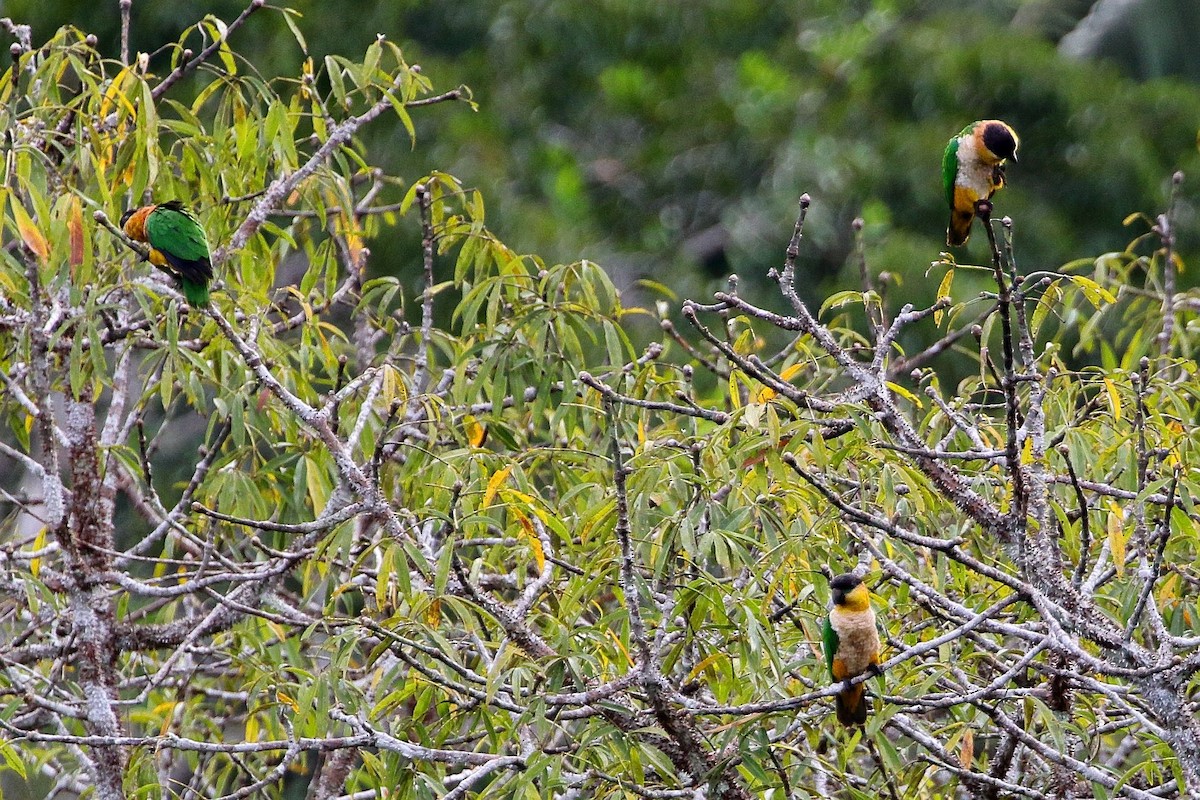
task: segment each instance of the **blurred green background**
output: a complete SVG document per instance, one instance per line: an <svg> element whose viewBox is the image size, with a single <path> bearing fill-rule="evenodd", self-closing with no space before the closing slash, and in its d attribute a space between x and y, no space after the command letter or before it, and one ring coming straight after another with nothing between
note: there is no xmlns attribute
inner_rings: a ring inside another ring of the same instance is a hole
<svg viewBox="0 0 1200 800"><path fill-rule="evenodd" d="M781 259L801 192L814 197L800 281L811 300L858 284L851 220L863 216L869 266L896 276L890 299L929 303L938 283L924 274L943 248L945 221L939 163L946 139L972 120L994 116L1010 122L1023 138L1019 163L1009 169L1010 187L997 197L997 210L1015 219L1018 263L1024 270L1054 268L1070 260L1122 248L1146 226L1122 227L1132 211L1161 212L1173 170L1186 171L1179 227L1192 231L1197 187L1200 61L1189 55L1200 34L1200 4L1193 0L834 0L646 2L642 0L544 0L407 2L293 2L310 54L360 54L379 32L398 42L443 90L464 82L474 90L478 113L456 104L421 113L415 153L402 131L370 131L406 180L440 168L485 192L491 225L510 245L553 261L588 258L602 263L625 288L647 277L683 296L702 297L736 271L750 292ZM5 14L33 25L35 45L67 22L96 34L108 54L119 51L117 0L95 3L20 0L5 4ZM244 8L243 2L134 2L132 49L155 49L208 12L230 21ZM296 74L304 54L277 13L263 9L235 36L235 49L256 53L263 74ZM373 244L373 270L405 274L418 266L406 234ZM976 235L959 262L985 261L985 237ZM1181 242L1185 255L1196 247L1194 233ZM151 67L165 73L166 55L159 54Z"/></svg>

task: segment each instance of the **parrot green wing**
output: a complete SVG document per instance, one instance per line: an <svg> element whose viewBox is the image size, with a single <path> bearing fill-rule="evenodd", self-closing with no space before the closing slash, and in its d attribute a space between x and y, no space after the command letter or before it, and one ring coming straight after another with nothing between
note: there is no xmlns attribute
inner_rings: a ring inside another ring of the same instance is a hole
<svg viewBox="0 0 1200 800"><path fill-rule="evenodd" d="M172 201L156 206L148 216L145 224L146 238L152 249L158 251L180 278L184 294L192 305L203 306L209 302L208 285L213 276L209 246L203 227L179 201Z"/></svg>
<svg viewBox="0 0 1200 800"><path fill-rule="evenodd" d="M146 222L146 233L149 244L166 255L171 256L183 261L208 261L210 256L209 248L205 233L200 223L175 200L158 206L150 214Z"/></svg>
<svg viewBox="0 0 1200 800"><path fill-rule="evenodd" d="M833 663L840 646L840 639L837 633L832 626L830 619L825 617L822 633L823 649L827 665L830 672L831 679L836 682L837 678L833 673Z"/></svg>
<svg viewBox="0 0 1200 800"><path fill-rule="evenodd" d="M943 183L947 206L953 210L954 204L954 190L958 169L958 160L957 153L959 145L959 137L954 137L948 143L943 156L942 171Z"/></svg>

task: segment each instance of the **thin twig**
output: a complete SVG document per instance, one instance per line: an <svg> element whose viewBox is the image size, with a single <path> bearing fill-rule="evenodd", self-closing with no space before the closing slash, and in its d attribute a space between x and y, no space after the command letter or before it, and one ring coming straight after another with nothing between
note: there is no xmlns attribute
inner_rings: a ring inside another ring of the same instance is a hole
<svg viewBox="0 0 1200 800"><path fill-rule="evenodd" d="M431 209L432 195L428 187L423 184L416 187L416 198L420 213L422 233L422 257L424 284L422 295L421 337L413 380L413 384L418 392L423 391L432 347L431 336L433 326L434 282L434 247L435 243Z"/></svg>
<svg viewBox="0 0 1200 800"><path fill-rule="evenodd" d="M1157 337L1161 356L1166 357L1170 351L1176 320L1176 293L1177 267L1175 261L1175 242L1174 215L1181 185L1184 177L1183 172L1176 172L1172 177L1171 187L1167 210L1157 218L1155 229L1159 236L1162 245L1163 261L1163 292L1161 313L1162 319L1160 332Z"/></svg>
<svg viewBox="0 0 1200 800"><path fill-rule="evenodd" d="M121 19L120 50L120 56L121 64L128 66L130 64L129 57L130 23L132 0L119 0L119 8Z"/></svg>
<svg viewBox="0 0 1200 800"><path fill-rule="evenodd" d="M208 60L253 13L265 5L265 0L251 0L250 4L230 23L225 28L224 36L216 38L196 56L188 60L191 50L183 50L180 64L152 90L151 95L155 101L159 100L174 84ZM123 57L124 63L128 63L127 57ZM123 5L130 0L122 0Z"/></svg>

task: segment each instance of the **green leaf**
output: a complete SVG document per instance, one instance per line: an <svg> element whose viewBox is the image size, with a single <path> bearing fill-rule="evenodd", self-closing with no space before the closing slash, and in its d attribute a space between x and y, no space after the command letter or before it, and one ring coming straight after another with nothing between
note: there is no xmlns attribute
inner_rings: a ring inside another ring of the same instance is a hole
<svg viewBox="0 0 1200 800"><path fill-rule="evenodd" d="M306 482L308 494L308 498L312 505L314 514L319 517L323 512L331 492L331 488L325 471L314 458L307 456L303 459L306 467Z"/></svg>
<svg viewBox="0 0 1200 800"><path fill-rule="evenodd" d="M1063 295L1062 284L1062 279L1056 278L1048 285L1038 301L1030 319L1031 334L1036 337L1040 331L1043 323L1049 313L1058 310Z"/></svg>
<svg viewBox="0 0 1200 800"><path fill-rule="evenodd" d="M334 56L326 56L324 60L326 67L326 72L335 98L339 106L343 108L348 108L349 106L341 68Z"/></svg>
<svg viewBox="0 0 1200 800"><path fill-rule="evenodd" d="M24 763L19 755L13 747L8 741L0 740L0 756L2 756L6 767L14 772L24 780L28 778Z"/></svg>
<svg viewBox="0 0 1200 800"><path fill-rule="evenodd" d="M305 38L292 18L304 16L300 12L290 8L281 8L282 16L286 24L302 50L307 55L308 50Z"/></svg>
<svg viewBox="0 0 1200 800"><path fill-rule="evenodd" d="M416 137L415 128L411 117L402 99L398 98L390 91L385 91L385 95L401 122L409 136L410 142L410 146L416 147Z"/></svg>
<svg viewBox="0 0 1200 800"><path fill-rule="evenodd" d="M831 294L825 299L820 307L818 315L823 317L826 311L839 308L848 305L862 303L864 302L864 292L853 290L845 290Z"/></svg>

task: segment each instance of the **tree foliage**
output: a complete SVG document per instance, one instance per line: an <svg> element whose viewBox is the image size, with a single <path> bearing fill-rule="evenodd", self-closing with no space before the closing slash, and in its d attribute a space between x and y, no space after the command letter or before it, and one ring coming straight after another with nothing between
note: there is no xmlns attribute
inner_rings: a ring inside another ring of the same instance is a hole
<svg viewBox="0 0 1200 800"><path fill-rule="evenodd" d="M893 277L888 291L920 305L935 299L921 277L946 221L937 179L940 147L971 120L994 117L1013 123L1024 144L1004 208L1022 219L1025 263L1057 268L1066 255L1120 249L1125 241L1120 219L1162 192L1170 172L1200 167L1193 145L1200 105L1194 85L1168 79L1132 80L1106 60L1065 57L1063 36L1093 41L1095 26L1128 31L1133 59L1164 66L1195 37L1188 0L1099 3L1084 0L873 0L695 0L686 6L626 0L425 1L308 3L296 20L316 58L382 30L445 83L468 83L480 104L475 114L434 113L415 116L425 162L412 161L401 137L380 125L364 131L363 140L387 171L415 177L433 163L483 191L489 202L489 223L508 244L555 261L585 257L602 263L621 288L643 277L668 285L682 298L710 292L730 270L757 284L775 259L778 219L788 217L801 190L817 196L809 242L798 262L802 297L809 303L858 283L850 221L863 216L877 259ZM132 47L149 50L178 36L179 20L210 11L231 20L240 10L238 0L165 4L133 3ZM8 11L33 23L40 38L67 20L95 33L113 50L121 26L109 7L10 0ZM300 56L287 28L261 17L248 22L257 67L266 74L292 73ZM377 243L371 270L404 274L407 239ZM1189 182L1180 196L1179 219L1189 224L1197 198ZM1197 247L1185 223L1181 245L1186 253ZM183 97L200 87L185 81Z"/></svg>
<svg viewBox="0 0 1200 800"><path fill-rule="evenodd" d="M933 303L892 307L858 237L862 286L811 306L797 289L797 265L810 234L807 195L793 230L781 219L770 291L731 284L708 302L627 307L605 271L589 260L555 264L512 250L487 229L483 195L428 167L415 180L385 170L363 134L374 126L409 145L431 106L469 101L467 89L442 90L383 36L356 57L301 58L296 74L264 78L239 35L249 17L273 14L304 40L290 13L255 2L228 24L209 16L156 56L102 54L94 39L70 27L34 48L27 29L13 24L15 62L0 82L0 125L6 134L0 286L3 547L0 742L7 790L32 796L301 797L937 797L1200 797L1200 731L1192 700L1200 658L1196 602L1195 297L1178 290L1179 175L1163 214L1130 220L1144 232L1124 250L1067 262L1061 270L1021 269L1022 218L994 220L975 236L991 245L982 267L940 257L929 270ZM884 683L870 682L874 712L864 729L835 728L818 637L831 572L866 574L887 643ZM219 280L210 307L193 309L112 222L127 205L186 198L207 227ZM410 239L419 282L366 277L376 241ZM930 363L951 350L974 366L968 377L945 383ZM650 342L630 335L641 318L660 326ZM923 325L932 345L905 347L905 334Z"/></svg>

